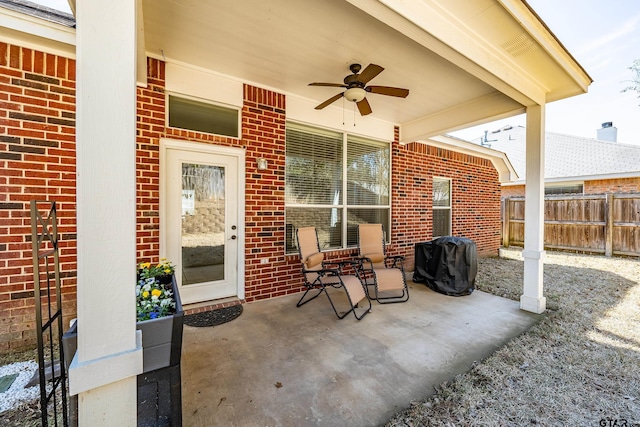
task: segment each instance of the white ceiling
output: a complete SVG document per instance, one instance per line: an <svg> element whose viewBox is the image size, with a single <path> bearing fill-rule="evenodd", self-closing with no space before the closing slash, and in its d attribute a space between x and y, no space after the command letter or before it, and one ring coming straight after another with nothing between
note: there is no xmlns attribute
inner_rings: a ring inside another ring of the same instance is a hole
<svg viewBox="0 0 640 427"><path fill-rule="evenodd" d="M497 78L487 69L448 47L413 22L375 1L352 0L358 7L344 0L250 0L240 1L218 0L143 0L144 34L147 54L192 65L237 78L245 82L314 100L318 104L339 92L340 88L308 87L309 82L340 82L349 73L349 64L356 62L365 66L375 62L386 69L369 84L408 88L411 92L405 100L371 93L367 97L373 110L373 116L400 125L433 118L442 122L442 126L431 124L432 134L473 124L479 120L489 121L499 115L522 113L523 96L516 102L504 93L509 81L501 86L493 83L512 75L528 84L531 77L516 61L527 60L526 52L518 59L503 50L500 54L513 63L495 62ZM489 28L482 34L493 46L500 40L511 40L524 30L495 0L449 0L440 2L465 12L452 14L453 9L444 11L438 1L414 0L420 6L426 6L457 23L456 29L465 27L469 38L479 38L487 19L493 20L498 28ZM540 63L540 57L545 51L536 42L530 53L531 65ZM392 15L394 28L373 17L371 12ZM529 86L536 90L550 92L555 90L539 80ZM547 67L546 73L559 73L561 66ZM495 102L495 107L478 108L483 102ZM449 110L454 118L440 119ZM442 26L443 37L447 37L447 26ZM474 111L467 118L461 111ZM464 110L463 105L474 105Z"/></svg>

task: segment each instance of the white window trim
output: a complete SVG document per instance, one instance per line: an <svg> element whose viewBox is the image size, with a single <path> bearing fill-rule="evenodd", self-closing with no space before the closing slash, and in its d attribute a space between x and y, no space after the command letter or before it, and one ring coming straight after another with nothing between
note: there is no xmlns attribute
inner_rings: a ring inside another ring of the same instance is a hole
<svg viewBox="0 0 640 427"><path fill-rule="evenodd" d="M339 248L329 248L330 251L353 249L353 246L349 246L347 240L348 226L347 222L349 209L388 209L389 215L389 224L383 224L387 237L387 244L391 244L391 228L393 220L392 203L392 178L393 174L392 149L392 141L388 141L381 139L356 133L351 133L346 130L338 129L320 125L292 120L287 120L286 128L288 124L309 128L314 128L342 134L342 144L343 149L342 158L342 185L343 203L339 205L294 204L287 204L285 201L285 225L286 223L286 208L336 208L341 209L341 221L343 241L343 246ZM389 201L388 205L353 205L347 204L347 191L348 185L347 178L348 172L347 168L348 158L348 136L363 138L382 147L387 147L389 151L389 181L388 185L389 191L388 197ZM296 252L288 252L285 244L285 255L292 255ZM285 143L285 153L286 151L286 141ZM286 175L285 177L285 186L286 184Z"/></svg>
<svg viewBox="0 0 640 427"><path fill-rule="evenodd" d="M342 230L345 240L342 249L351 249L346 240L348 230L348 226L347 222L349 209L379 209L384 208L389 210L389 220L388 224L382 224L387 236L387 244L391 244L391 234L390 229L392 222L392 163L391 159L392 153L392 142L368 137L362 137L359 135L343 131L343 192L345 199L344 204L342 224L343 230ZM373 145L377 145L381 147L386 147L389 151L389 160L388 199L388 205L352 205L348 204L347 192L348 182L348 137L351 136L364 138Z"/></svg>
<svg viewBox="0 0 640 427"><path fill-rule="evenodd" d="M449 185L449 206L436 206L432 205L432 210L449 210L448 220L449 222L449 227L450 234L453 234L452 208L452 202L453 198L452 189L452 179L447 177L436 176L432 176L432 183L436 180L447 181ZM433 238L442 237L433 233L433 218L432 220L432 230ZM433 186L432 188L432 203L433 201Z"/></svg>

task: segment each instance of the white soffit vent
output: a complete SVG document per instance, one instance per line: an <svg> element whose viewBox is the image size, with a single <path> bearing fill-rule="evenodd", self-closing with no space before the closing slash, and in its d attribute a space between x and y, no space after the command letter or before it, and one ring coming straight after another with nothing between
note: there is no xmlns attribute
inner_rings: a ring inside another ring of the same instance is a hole
<svg viewBox="0 0 640 427"><path fill-rule="evenodd" d="M506 42L501 45L511 56L517 57L525 54L537 49L537 45L524 33L522 33L511 40Z"/></svg>

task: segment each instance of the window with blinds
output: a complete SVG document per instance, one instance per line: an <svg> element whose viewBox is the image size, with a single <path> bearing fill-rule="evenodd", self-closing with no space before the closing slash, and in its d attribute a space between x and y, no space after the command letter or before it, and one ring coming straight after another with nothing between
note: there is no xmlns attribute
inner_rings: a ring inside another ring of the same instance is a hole
<svg viewBox="0 0 640 427"><path fill-rule="evenodd" d="M432 198L433 202L433 238L451 235L451 179L434 177L432 188L433 194Z"/></svg>
<svg viewBox="0 0 640 427"><path fill-rule="evenodd" d="M341 197L343 166L342 150L343 146L343 138L341 133L318 130L314 132L311 129L288 125L286 132L286 170L285 203L292 205L330 205L342 203Z"/></svg>
<svg viewBox="0 0 640 427"><path fill-rule="evenodd" d="M347 140L347 179L348 183L347 194L350 205L389 205L389 174L390 168L389 145L376 144L361 138L349 136Z"/></svg>
<svg viewBox="0 0 640 427"><path fill-rule="evenodd" d="M387 231L390 227L390 151L389 144L299 124L288 123L286 135L285 201L286 231L286 253L297 252L295 229L312 225L316 228L322 249L355 246L357 242L357 223L382 223Z"/></svg>

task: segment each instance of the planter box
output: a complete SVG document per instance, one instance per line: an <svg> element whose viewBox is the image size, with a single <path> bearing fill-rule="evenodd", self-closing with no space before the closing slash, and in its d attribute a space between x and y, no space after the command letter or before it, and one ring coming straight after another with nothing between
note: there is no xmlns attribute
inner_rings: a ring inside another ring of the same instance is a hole
<svg viewBox="0 0 640 427"><path fill-rule="evenodd" d="M172 315L161 318L137 322L137 329L142 331L143 361L143 374L155 370L180 364L184 313L174 277L172 279L172 289L176 304L176 313ZM77 322L63 335L63 344L67 368L77 349Z"/></svg>
<svg viewBox="0 0 640 427"><path fill-rule="evenodd" d="M183 330L183 323L184 313L178 291L174 275L172 278L172 289L176 304L176 313L170 316L137 322L137 329L142 331L143 361L143 373L150 372L162 368L179 365L180 361Z"/></svg>
<svg viewBox="0 0 640 427"><path fill-rule="evenodd" d="M137 376L138 390L138 427L165 425L175 427L182 426L181 397L181 385L180 364L184 314L174 275L172 281L172 289L176 304L176 314L158 319L137 322L137 329L142 331L143 361L143 373ZM63 336L62 341L67 372L77 349L77 321L70 328ZM71 396L69 403L69 425L74 427L78 426L78 396Z"/></svg>

